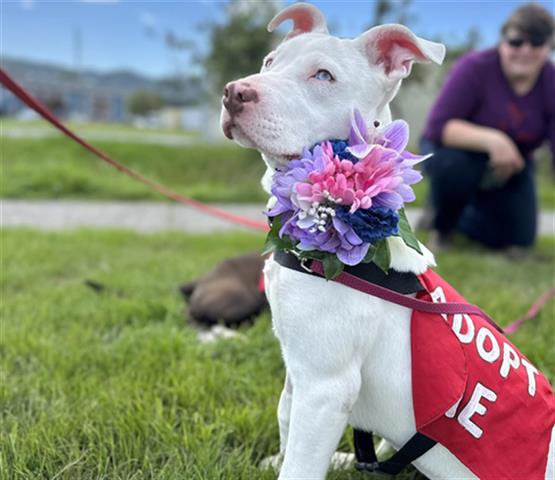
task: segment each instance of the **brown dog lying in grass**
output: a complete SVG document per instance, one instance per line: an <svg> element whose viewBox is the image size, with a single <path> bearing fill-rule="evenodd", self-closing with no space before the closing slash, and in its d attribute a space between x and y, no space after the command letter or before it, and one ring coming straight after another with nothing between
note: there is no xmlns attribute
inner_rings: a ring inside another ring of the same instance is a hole
<svg viewBox="0 0 555 480"><path fill-rule="evenodd" d="M252 320L268 305L264 291L260 289L260 282L264 261L259 251L224 260L204 276L185 284L180 287L180 291L188 303L188 314L193 321L207 327L217 324L222 324L228 327L235 327L245 322Z"/></svg>

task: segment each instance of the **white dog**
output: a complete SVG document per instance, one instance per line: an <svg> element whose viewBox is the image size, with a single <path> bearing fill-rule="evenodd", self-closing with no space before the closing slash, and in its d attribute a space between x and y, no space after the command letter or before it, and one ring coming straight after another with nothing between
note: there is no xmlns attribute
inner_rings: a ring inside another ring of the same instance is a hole
<svg viewBox="0 0 555 480"><path fill-rule="evenodd" d="M324 479L331 458L348 423L361 430L376 432L398 449L415 433L411 380L410 332L410 310L333 282L283 267L270 258L264 269L267 295L270 303L275 332L280 342L288 374L278 407L281 449L284 456L280 479ZM439 64L443 61L445 50L443 45L418 38L402 25L376 26L355 39L340 39L329 35L322 15L313 5L294 4L277 15L267 27L271 31L286 19L294 20L294 28L280 46L266 56L260 73L227 84L221 121L225 135L244 146L259 149L269 169L262 182L267 191L275 168L300 155L303 148L326 139L347 138L351 112L357 107L368 123L379 122L383 125L391 121L389 106L403 79L409 75L413 62L432 61ZM477 478L444 447L438 444L413 463L430 478ZM435 264L433 255L422 245L422 255L409 248L397 237L390 237L391 267L400 272L422 273Z"/></svg>

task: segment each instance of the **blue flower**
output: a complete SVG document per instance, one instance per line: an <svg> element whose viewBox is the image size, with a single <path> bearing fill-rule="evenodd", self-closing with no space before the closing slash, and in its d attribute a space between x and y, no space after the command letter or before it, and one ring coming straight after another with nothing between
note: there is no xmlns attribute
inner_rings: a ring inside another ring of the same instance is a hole
<svg viewBox="0 0 555 480"><path fill-rule="evenodd" d="M358 162L359 159L346 150L350 146L346 140L330 140L332 147L334 155L338 156L341 159L348 160L354 163Z"/></svg>
<svg viewBox="0 0 555 480"><path fill-rule="evenodd" d="M350 214L347 208L343 207L336 209L336 216L345 223L351 226L355 233L364 241L372 244L379 240L399 233L398 222L399 224L399 214L392 209L376 207L368 209L360 209Z"/></svg>

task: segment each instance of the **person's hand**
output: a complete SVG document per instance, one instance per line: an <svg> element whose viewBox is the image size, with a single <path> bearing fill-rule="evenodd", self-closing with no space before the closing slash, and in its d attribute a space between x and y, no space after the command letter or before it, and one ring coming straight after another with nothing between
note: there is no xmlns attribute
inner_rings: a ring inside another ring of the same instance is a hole
<svg viewBox="0 0 555 480"><path fill-rule="evenodd" d="M501 180L506 180L523 169L525 165L525 162L514 142L504 132L498 131L492 135L488 145L488 152L490 161L490 165L493 170L495 175Z"/></svg>

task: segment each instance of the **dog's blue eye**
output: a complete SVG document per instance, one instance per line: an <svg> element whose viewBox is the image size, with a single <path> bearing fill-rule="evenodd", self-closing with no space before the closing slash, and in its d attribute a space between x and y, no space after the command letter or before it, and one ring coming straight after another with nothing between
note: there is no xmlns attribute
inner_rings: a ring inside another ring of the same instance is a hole
<svg viewBox="0 0 555 480"><path fill-rule="evenodd" d="M327 81L329 82L334 80L332 74L328 71L324 69L320 69L314 76L314 78L321 81Z"/></svg>

